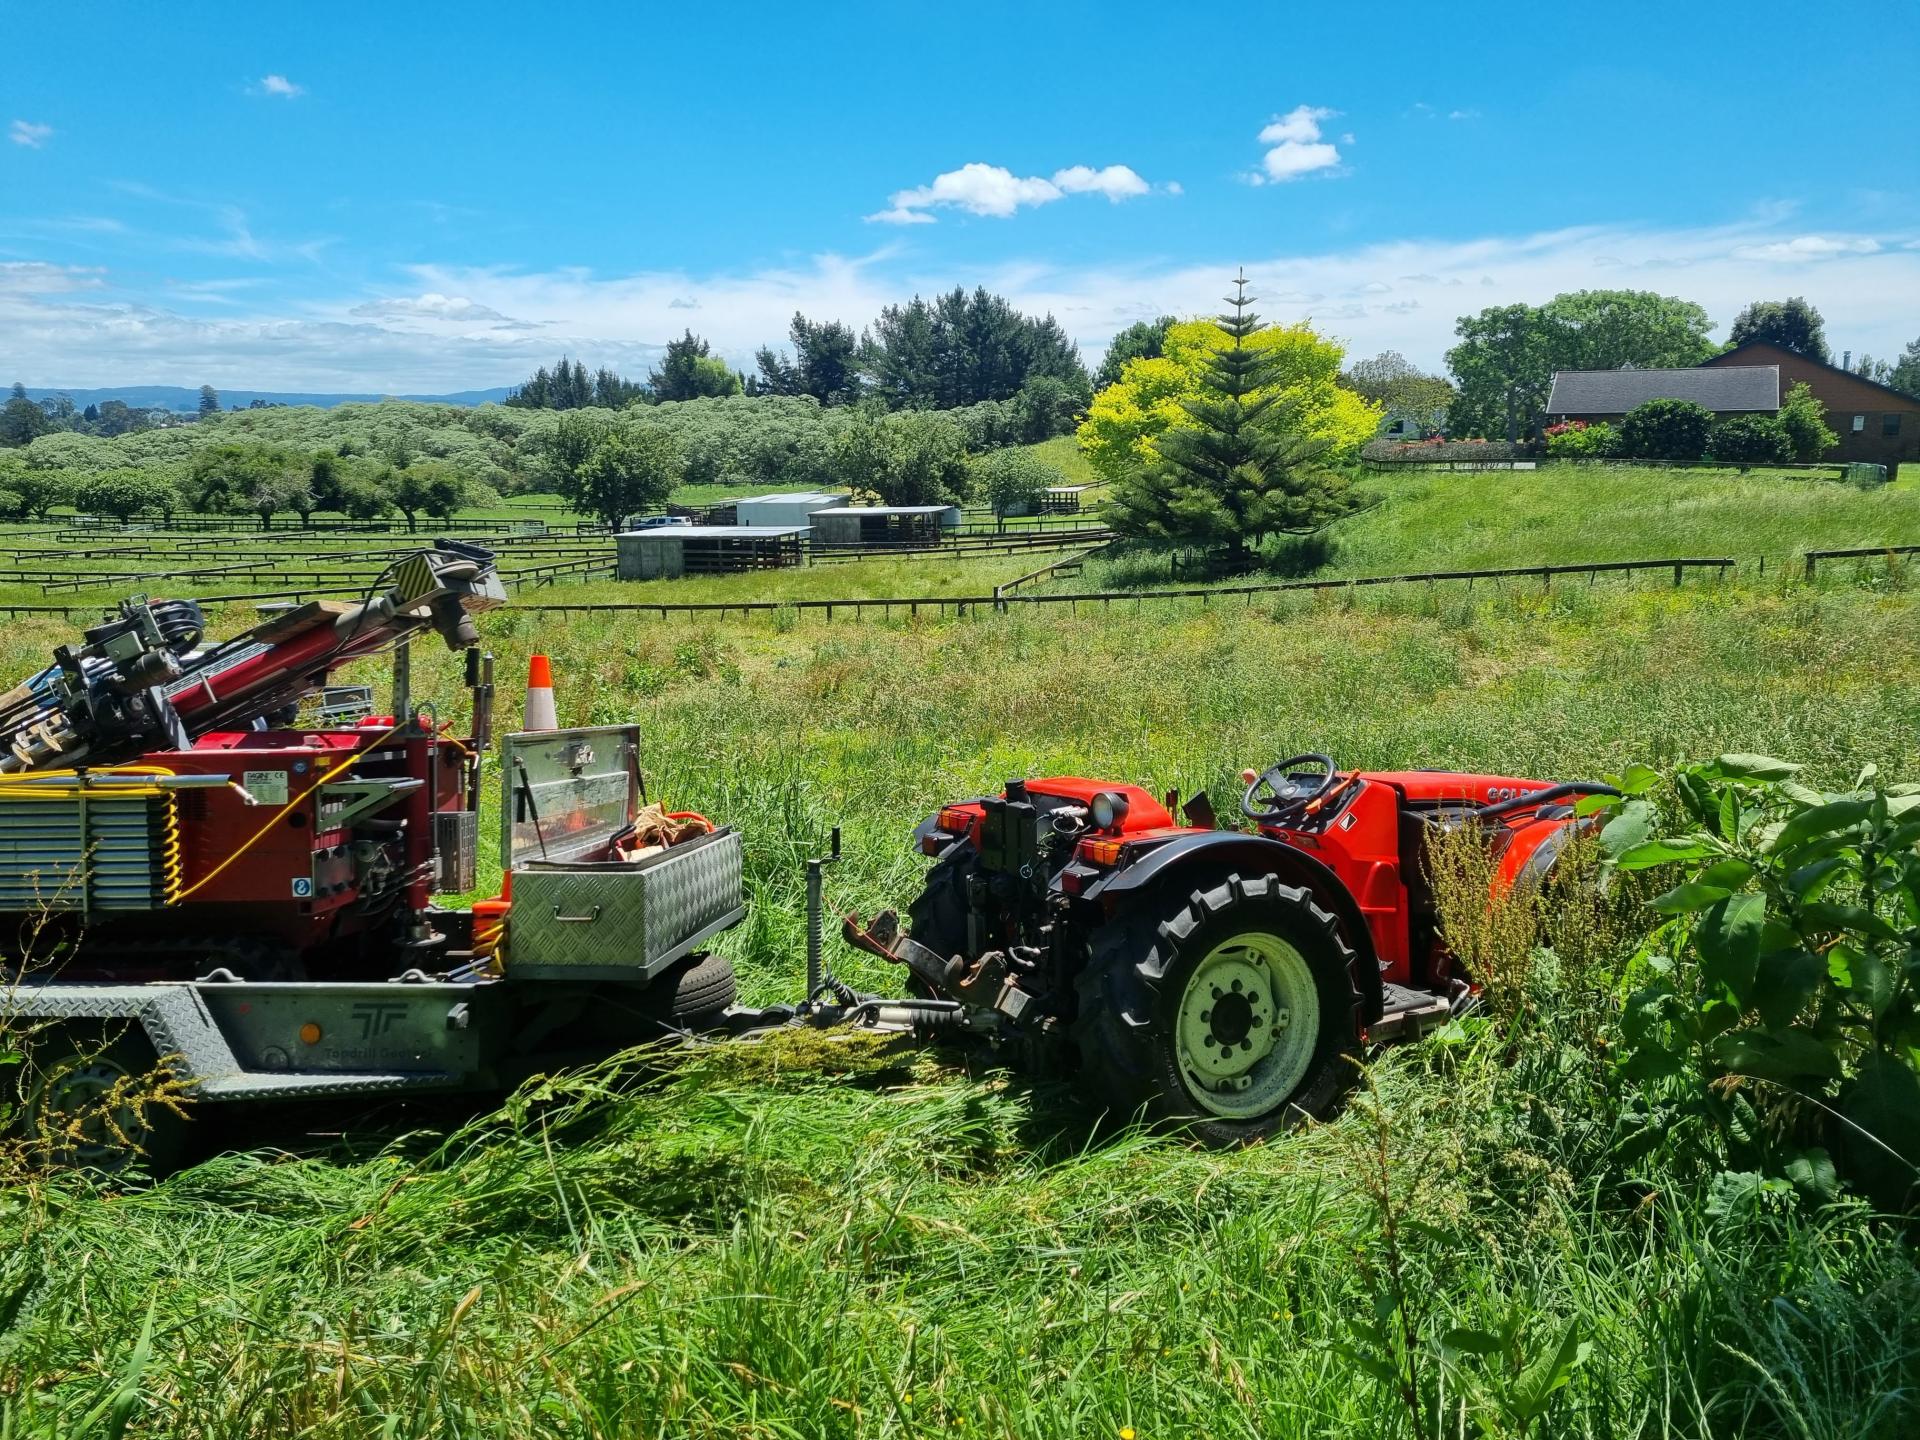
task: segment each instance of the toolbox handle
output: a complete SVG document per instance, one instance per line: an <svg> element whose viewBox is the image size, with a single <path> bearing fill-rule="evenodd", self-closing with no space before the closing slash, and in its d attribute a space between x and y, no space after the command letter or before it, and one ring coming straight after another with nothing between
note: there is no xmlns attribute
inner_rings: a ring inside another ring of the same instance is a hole
<svg viewBox="0 0 1920 1440"><path fill-rule="evenodd" d="M584 915L562 915L560 905L556 904L553 908L553 919L559 923L594 923L600 915L602 907L598 904L594 905L589 913Z"/></svg>

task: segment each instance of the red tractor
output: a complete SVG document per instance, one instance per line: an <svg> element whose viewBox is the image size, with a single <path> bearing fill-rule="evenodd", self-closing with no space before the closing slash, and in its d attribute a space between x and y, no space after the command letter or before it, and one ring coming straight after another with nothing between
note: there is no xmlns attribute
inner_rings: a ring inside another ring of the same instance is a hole
<svg viewBox="0 0 1920 1440"><path fill-rule="evenodd" d="M1025 1053L1074 1070L1088 1095L1109 1109L1181 1124L1209 1144L1241 1144L1334 1109L1356 1078L1351 1060L1362 1044L1440 1023L1475 993L1439 936L1425 850L1438 830L1470 826L1497 853L1497 888L1537 884L1577 831L1576 797L1615 793L1607 786L1435 771L1341 772L1327 755L1302 754L1253 775L1239 807L1253 828L1220 828L1204 793L1187 803L1182 824L1165 804L1135 785L1062 777L1011 782L1001 795L948 805L915 832L922 852L937 859L902 937L884 923L849 939L910 967L921 995L962 1005L970 1025L1018 1041Z"/></svg>

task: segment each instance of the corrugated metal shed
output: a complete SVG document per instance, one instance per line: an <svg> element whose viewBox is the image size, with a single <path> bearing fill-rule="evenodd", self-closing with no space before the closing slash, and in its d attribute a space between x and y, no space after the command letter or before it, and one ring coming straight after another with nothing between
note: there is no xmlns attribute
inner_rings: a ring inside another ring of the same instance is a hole
<svg viewBox="0 0 1920 1440"><path fill-rule="evenodd" d="M811 512L845 503L845 496L822 492L795 492L743 498L734 502L736 523L745 526L806 526Z"/></svg>
<svg viewBox="0 0 1920 1440"><path fill-rule="evenodd" d="M804 563L803 542L810 528L805 525L738 525L730 526L659 526L616 535L617 577L632 580L673 578L690 573L725 573L766 568L783 568Z"/></svg>
<svg viewBox="0 0 1920 1440"><path fill-rule="evenodd" d="M1651 399L1686 400L1718 413L1777 412L1781 401L1779 367L1770 365L1667 369L1637 369L1562 371L1555 373L1547 407L1549 416L1623 415Z"/></svg>

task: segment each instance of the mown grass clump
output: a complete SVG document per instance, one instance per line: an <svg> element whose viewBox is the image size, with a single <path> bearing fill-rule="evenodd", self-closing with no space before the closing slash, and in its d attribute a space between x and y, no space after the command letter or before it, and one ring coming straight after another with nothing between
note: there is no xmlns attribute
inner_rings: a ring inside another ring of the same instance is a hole
<svg viewBox="0 0 1920 1440"><path fill-rule="evenodd" d="M0 1414L10 1434L73 1434L118 1396L137 1433L219 1436L408 1434L619 1435L1278 1435L1507 1434L1898 1434L1917 1418L1910 1390L1920 1371L1920 1279L1857 1207L1716 1212L1656 1168L1627 1172L1606 1160L1617 1102L1553 1017L1515 1046L1476 1042L1396 1053L1377 1063L1367 1097L1338 1123L1256 1151L1218 1156L1131 1132L1103 1139L1059 1097L1015 1082L926 1073L914 1084L866 1088L787 1071L777 1087L742 1079L696 1055L649 1083L610 1069L539 1086L437 1146L362 1162L230 1155L145 1192L111 1195L67 1178L4 1199L21 1239L1 1260ZM1426 1364L1412 1408L1354 1357L1396 1358L1363 1332L1404 1304ZM1531 1432L1510 1422L1520 1372L1572 1332L1581 1354ZM1446 1353L1438 1340L1457 1332L1509 1334L1511 1354Z"/></svg>

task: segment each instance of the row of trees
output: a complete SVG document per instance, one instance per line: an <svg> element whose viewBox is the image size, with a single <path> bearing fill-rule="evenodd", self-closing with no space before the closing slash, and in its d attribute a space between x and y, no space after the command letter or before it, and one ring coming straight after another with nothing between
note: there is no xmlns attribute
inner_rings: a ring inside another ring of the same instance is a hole
<svg viewBox="0 0 1920 1440"><path fill-rule="evenodd" d="M1554 371L1571 369L1674 368L1695 366L1723 349L1708 338L1713 324L1702 307L1691 302L1643 291L1591 290L1558 295L1541 307L1519 304L1495 306L1457 321L1458 344L1446 353L1456 390L1448 406L1446 430L1452 436L1502 437L1511 443L1540 434ZM1832 360L1820 313L1801 297L1752 303L1738 313L1729 330L1728 347L1763 341L1829 364ZM1920 340L1915 340L1897 362L1878 362L1862 356L1856 373L1920 398Z"/></svg>
<svg viewBox="0 0 1920 1440"><path fill-rule="evenodd" d="M786 470L786 483L821 487L846 486L853 494L891 505L956 504L982 493L1004 513L1025 506L1062 478L1056 469L1019 450L976 453L956 412L888 411L862 407L845 411L831 423L788 435L793 451L778 461ZM562 496L576 509L616 525L629 515L662 508L677 485L698 479L710 463L716 430L706 425L661 423L671 410L664 408L613 413L583 412L567 415L543 441L539 463L542 487ZM718 400L707 403L721 408L738 401ZM755 442L771 441L765 434L750 437Z"/></svg>
<svg viewBox="0 0 1920 1440"><path fill-rule="evenodd" d="M80 472L31 466L18 457L0 456L0 519L42 519L60 505L125 520L148 514L167 519L180 512L257 515L264 527L278 514L297 514L305 524L318 512L340 513L354 519L373 519L400 513L413 530L423 516L445 521L460 508L496 502L499 496L442 459L420 458L398 465L390 456L342 454L329 450L309 454L281 446L238 442L204 448L184 464L111 467Z"/></svg>
<svg viewBox="0 0 1920 1440"><path fill-rule="evenodd" d="M761 347L753 373L736 372L690 329L671 342L642 385L603 368L590 377L582 362L563 358L551 372L543 366L508 399L510 406L564 410L590 408L621 409L633 404L748 396L809 398L828 409L868 402L889 410L955 409L1025 397L1028 410L1069 417L1087 404L1092 388L1074 342L1051 316L1038 319L1022 314L1007 300L984 289L956 290L887 307L859 334L841 321L817 321L796 312L789 327L787 348Z"/></svg>
<svg viewBox="0 0 1920 1440"><path fill-rule="evenodd" d="M13 382L7 399L0 407L0 448L22 448L41 436L67 433L108 438L174 427L220 412L219 393L210 385L200 386L196 414L184 414L162 407L137 407L115 397L77 407L69 394L57 393L32 401L23 382ZM255 397L247 408L251 410L283 407Z"/></svg>

